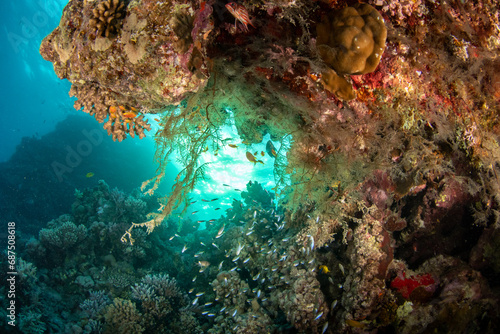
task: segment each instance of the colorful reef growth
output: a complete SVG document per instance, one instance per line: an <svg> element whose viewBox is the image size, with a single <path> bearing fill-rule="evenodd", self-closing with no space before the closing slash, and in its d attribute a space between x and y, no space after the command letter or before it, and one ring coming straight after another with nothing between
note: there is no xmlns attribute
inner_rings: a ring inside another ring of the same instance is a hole
<svg viewBox="0 0 500 334"><path fill-rule="evenodd" d="M127 323L114 321L126 315L130 332L183 328L214 333L298 332L307 333L396 332L452 332L491 333L499 331L499 292L500 118L500 16L497 1L366 1L246 1L236 3L247 11L251 24L227 11L227 1L127 0L90 1L70 0L56 29L41 42L41 55L53 63L56 74L72 83L70 94L76 97L75 107L93 115L116 140L147 135L149 114L158 119L156 159L160 165L158 175L142 184L145 195L154 194L172 156L183 164L170 193L166 198L117 196L103 187L78 196L73 214L54 221L25 250L33 264L50 267L52 280L78 279L77 285L105 291L86 297L105 300L92 316L73 317L74 324L91 332L117 332ZM171 217L186 210L190 194L209 166L200 162L201 154L214 154L229 144L246 147L256 168L260 167L251 145L261 143L266 135L283 145L268 148L269 159L273 159L276 188L266 189L253 181L220 219L207 220L207 228L199 231L189 219ZM82 245L73 255L67 242L92 245L105 267L89 260ZM224 125L235 125L242 143L226 139L221 130ZM25 322L48 318L34 307L23 312ZM38 249L55 255L47 260L36 256ZM60 241L60 233L71 233L71 239ZM168 294L158 286L169 286Z"/></svg>

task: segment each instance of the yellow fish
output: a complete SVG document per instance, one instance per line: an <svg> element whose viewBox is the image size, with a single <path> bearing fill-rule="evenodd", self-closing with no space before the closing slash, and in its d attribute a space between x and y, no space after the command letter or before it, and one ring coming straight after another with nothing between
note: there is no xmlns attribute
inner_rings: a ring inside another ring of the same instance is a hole
<svg viewBox="0 0 500 334"><path fill-rule="evenodd" d="M320 273L326 274L330 272L330 271L326 265L323 265L319 266L319 269Z"/></svg>
<svg viewBox="0 0 500 334"><path fill-rule="evenodd" d="M253 154L249 152L246 152L246 155L247 159L255 164L258 163L264 164L264 162L260 160L257 160Z"/></svg>
<svg viewBox="0 0 500 334"><path fill-rule="evenodd" d="M90 178L94 176L94 173L92 172L90 172L85 175L87 176L85 177Z"/></svg>
<svg viewBox="0 0 500 334"><path fill-rule="evenodd" d="M347 319L346 322L347 325L351 327L358 328L364 328L365 326L365 324L355 320Z"/></svg>
<svg viewBox="0 0 500 334"><path fill-rule="evenodd" d="M132 111L127 111L129 112L124 112L123 115L124 117L129 118L136 118L134 117L138 114L137 113Z"/></svg>

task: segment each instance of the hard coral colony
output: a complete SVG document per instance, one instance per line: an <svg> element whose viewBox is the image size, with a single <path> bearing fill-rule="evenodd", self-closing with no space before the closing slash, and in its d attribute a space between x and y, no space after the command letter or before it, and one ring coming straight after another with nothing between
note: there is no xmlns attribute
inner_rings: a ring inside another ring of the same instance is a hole
<svg viewBox="0 0 500 334"><path fill-rule="evenodd" d="M64 332L280 333L425 332L452 332L493 333L498 331L499 218L499 104L500 32L499 11L495 1L369 1L365 5L352 1L242 1L230 4L221 1L131 0L82 1L70 0L56 29L44 39L39 52L54 65L55 74L72 82L70 94L76 97L75 107L93 115L116 141L137 135L142 139L150 128L146 115L156 113L161 127L155 135L160 174L143 184L142 191L152 197L125 195L101 182L99 187L78 194L71 214L56 219L25 245L21 292L23 301L38 300L37 279L48 287L47 303L57 304L57 288L78 296L65 306L78 312L52 322L38 304L22 310L20 329L42 332L49 326ZM216 154L224 147L246 147L247 163L261 167L252 144L261 143L266 135L282 146L267 143L265 159L274 162L275 194L252 181L221 218L195 222L188 218L172 219L172 211L189 211L189 195L208 167L199 161L201 154ZM167 198L155 198L154 194L172 154L184 163ZM235 125L242 142L227 143L220 129L227 124ZM48 268L37 273L33 266Z"/></svg>

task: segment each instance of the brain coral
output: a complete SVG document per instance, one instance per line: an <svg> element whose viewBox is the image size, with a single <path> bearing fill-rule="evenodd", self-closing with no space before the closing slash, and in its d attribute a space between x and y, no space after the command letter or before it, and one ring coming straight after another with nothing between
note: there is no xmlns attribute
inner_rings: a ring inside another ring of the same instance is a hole
<svg viewBox="0 0 500 334"><path fill-rule="evenodd" d="M323 61L332 68L339 74L366 74L374 71L377 66L384 51L387 34L387 30L382 17L375 8L367 4L359 4L353 7L347 7L339 11L332 12L322 18L322 22L317 25L317 48Z"/></svg>

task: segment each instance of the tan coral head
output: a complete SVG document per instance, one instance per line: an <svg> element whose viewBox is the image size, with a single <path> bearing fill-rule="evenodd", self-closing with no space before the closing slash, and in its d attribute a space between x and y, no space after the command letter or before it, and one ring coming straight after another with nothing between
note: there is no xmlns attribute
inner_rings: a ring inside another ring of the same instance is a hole
<svg viewBox="0 0 500 334"><path fill-rule="evenodd" d="M317 25L317 48L324 62L340 74L366 74L374 71L378 64L384 51L387 35L387 30L383 19L379 12L371 6L366 4L360 4L353 7L347 7L339 11L333 12L322 18L322 22Z"/></svg>

